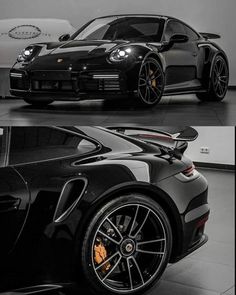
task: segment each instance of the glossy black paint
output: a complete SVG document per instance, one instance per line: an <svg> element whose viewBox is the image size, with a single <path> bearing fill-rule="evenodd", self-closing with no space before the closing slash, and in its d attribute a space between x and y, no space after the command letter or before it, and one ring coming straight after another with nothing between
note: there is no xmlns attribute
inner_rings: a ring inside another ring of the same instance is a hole
<svg viewBox="0 0 236 295"><path fill-rule="evenodd" d="M0 291L8 290L24 286L42 283L73 282L81 280L80 267L80 247L84 232L91 217L98 210L99 206L116 196L131 192L143 193L155 199L164 209L170 220L174 236L174 246L172 251L171 260L173 262L186 255L207 241L202 231L199 239L195 240L196 225L204 216L200 215L190 222L185 222L185 217L191 210L207 204L207 182L201 174L189 182L180 181L175 177L193 163L183 155L179 158L157 146L102 128L89 127L69 128L55 128L66 134L72 134L97 144L96 149L89 154L60 157L28 163L21 163L9 165L9 156L11 159L11 144L14 140L13 136L15 128L33 128L31 127L12 127L5 128L8 145L6 161L0 168L0 233L1 237L0 250L1 265L0 270ZM72 208L68 211L72 203ZM204 215L208 216L209 212Z"/></svg>
<svg viewBox="0 0 236 295"><path fill-rule="evenodd" d="M114 94L120 95L137 94L138 84L138 78L141 65L149 57L153 57L161 64L165 77L165 84L164 95L203 92L208 90L211 73L211 66L217 54L221 55L227 62L227 58L223 50L213 42L205 38L183 22L171 17L151 15L126 15L115 17L128 19L135 17L145 18L150 17L158 19L162 25L160 38L159 42L134 40L74 40L76 35L91 22L87 24L71 37L70 41L65 41L54 43L37 44L37 51L34 58L29 62L16 62L10 73L23 73L23 84L16 84L16 78L11 77L11 94L26 98L41 97L46 97L52 100L78 100L84 97L88 98L99 97L112 98ZM176 39L175 42L168 38L168 29L171 25L171 23L184 25L190 36L182 35L182 41ZM72 85L67 89L60 88L59 84L54 84L54 89L43 90L31 81L41 81L45 80L56 81L72 81ZM127 59L122 62L116 63L110 61L109 56L113 50L124 47L133 50ZM97 80L92 78L94 74L118 74L119 78L112 85L105 79L101 79ZM59 71L63 71L60 76Z"/></svg>

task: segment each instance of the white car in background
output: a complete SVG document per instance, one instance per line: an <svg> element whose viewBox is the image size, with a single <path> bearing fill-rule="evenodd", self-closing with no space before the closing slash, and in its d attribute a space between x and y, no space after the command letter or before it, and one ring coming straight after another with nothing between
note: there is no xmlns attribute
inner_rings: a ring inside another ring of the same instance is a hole
<svg viewBox="0 0 236 295"><path fill-rule="evenodd" d="M46 19L17 18L13 19L4 19L0 20L0 96L4 97L9 95L9 70L15 62L17 57L22 50L26 47L32 43L45 42L49 42L58 41L59 37L64 34L71 34L75 32L75 28L71 25L69 21L61 19Z"/></svg>

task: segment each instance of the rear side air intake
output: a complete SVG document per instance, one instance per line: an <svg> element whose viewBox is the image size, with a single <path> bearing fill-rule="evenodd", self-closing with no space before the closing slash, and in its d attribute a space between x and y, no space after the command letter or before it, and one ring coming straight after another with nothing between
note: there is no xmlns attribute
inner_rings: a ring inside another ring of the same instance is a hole
<svg viewBox="0 0 236 295"><path fill-rule="evenodd" d="M79 178L77 179L73 179L66 182L62 190L57 206L54 217L54 221L56 222L60 222L67 218L79 201L83 194L86 188L87 184L87 179L83 178Z"/></svg>

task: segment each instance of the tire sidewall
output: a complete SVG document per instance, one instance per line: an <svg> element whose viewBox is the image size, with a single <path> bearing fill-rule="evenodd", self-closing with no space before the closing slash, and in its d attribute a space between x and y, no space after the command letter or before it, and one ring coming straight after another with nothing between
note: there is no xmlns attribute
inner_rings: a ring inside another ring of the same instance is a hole
<svg viewBox="0 0 236 295"><path fill-rule="evenodd" d="M91 220L91 221L85 234L82 245L81 258L83 270L84 274L90 285L95 293L110 294L131 294L129 291L125 292L117 292L112 290L108 288L100 282L98 278L93 269L92 256L92 250L94 238L98 227L104 218L109 215L109 214L123 205L134 204L141 204L146 206L154 210L157 215L160 219L163 225L165 232L167 241L166 246L166 250L165 257L161 266L159 270L148 284L141 288L131 293L134 294L143 294L143 292L151 288L159 279L163 273L169 261L172 245L172 236L171 227L167 217L162 208L154 201L150 198L144 195L140 194L132 194L119 197L109 202L105 205L100 208Z"/></svg>

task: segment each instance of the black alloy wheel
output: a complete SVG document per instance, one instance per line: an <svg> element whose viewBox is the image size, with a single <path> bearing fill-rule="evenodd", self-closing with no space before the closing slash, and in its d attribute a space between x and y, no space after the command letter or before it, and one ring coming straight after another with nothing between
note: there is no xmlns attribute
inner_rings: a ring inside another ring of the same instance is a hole
<svg viewBox="0 0 236 295"><path fill-rule="evenodd" d="M158 204L148 197L140 194L135 195L131 194L117 198L104 206L96 213L87 230L83 244L82 251L82 264L86 278L95 293L110 294L139 294L152 287L155 282L160 278L169 260L172 246L172 239L171 228L167 216Z"/></svg>
<svg viewBox="0 0 236 295"><path fill-rule="evenodd" d="M138 81L138 94L139 102L143 105L148 107L149 106L151 107L159 102L163 94L164 88L164 76L162 68L160 64L153 58L147 58L143 63L140 69Z"/></svg>
<svg viewBox="0 0 236 295"><path fill-rule="evenodd" d="M215 58L212 69L212 73L211 77L209 90L205 93L198 93L197 96L200 100L207 101L222 101L225 96L228 88L229 76L229 71L227 63L223 57L219 55Z"/></svg>

